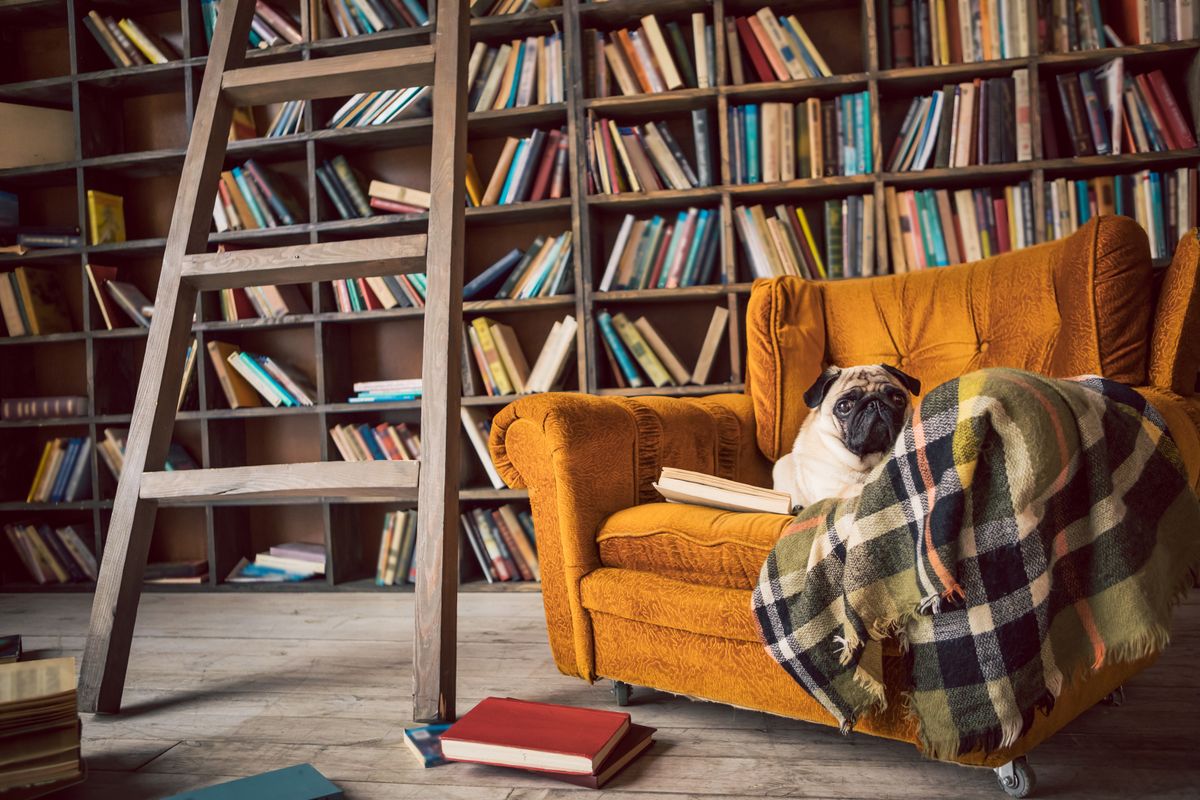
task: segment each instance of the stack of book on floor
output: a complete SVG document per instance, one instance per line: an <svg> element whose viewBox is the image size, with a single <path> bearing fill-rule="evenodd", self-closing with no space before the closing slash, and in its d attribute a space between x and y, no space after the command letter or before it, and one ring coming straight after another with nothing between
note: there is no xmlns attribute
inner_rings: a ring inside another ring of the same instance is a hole
<svg viewBox="0 0 1200 800"><path fill-rule="evenodd" d="M1027 69L1019 69L1011 76L980 79L955 85L950 83L928 96L914 98L888 156L886 167L889 171L920 171L929 167L940 168L1027 161L1033 159L1029 74Z"/></svg>
<svg viewBox="0 0 1200 800"><path fill-rule="evenodd" d="M344 0L325 0L324 5L339 35L345 37L375 33L380 31L419 27L429 25L429 17L421 0Z"/></svg>
<svg viewBox="0 0 1200 800"><path fill-rule="evenodd" d="M1031 55L1028 3L1011 0L891 0L880 5L880 62L883 69L938 65L1023 57ZM1054 0L1054 10L1071 5L1073 18L1076 9L1088 6L1088 2L1073 4ZM1049 20L1050 9L1046 7L1041 24ZM1066 21L1055 20L1056 26Z"/></svg>
<svg viewBox="0 0 1200 800"><path fill-rule="evenodd" d="M331 282L337 311L348 313L372 310L399 308L421 308L425 306L426 278L425 273L411 273L402 275L390 275L353 279L338 279Z"/></svg>
<svg viewBox="0 0 1200 800"><path fill-rule="evenodd" d="M88 412L88 399L82 396L47 396L31 398L7 398L0 402L0 419L8 420L61 418L81 416L86 416Z"/></svg>
<svg viewBox="0 0 1200 800"><path fill-rule="evenodd" d="M245 230L293 225L303 220L304 215L292 196L283 189L278 177L250 158L244 165L221 173L213 214L214 223L218 232L229 230Z"/></svg>
<svg viewBox="0 0 1200 800"><path fill-rule="evenodd" d="M729 309L718 306L715 310L694 368L689 371L665 340L644 316L632 323L623 313L612 314L602 309L597 316L603 348L612 372L621 388L639 388L645 385L643 375L655 386L681 386L691 383L702 385L706 383L718 348L723 338Z"/></svg>
<svg viewBox="0 0 1200 800"><path fill-rule="evenodd" d="M419 460L421 449L420 437L404 423L395 424L381 423L374 426L363 423L358 425L342 424L331 427L329 433L344 461L391 460Z"/></svg>
<svg viewBox="0 0 1200 800"><path fill-rule="evenodd" d="M117 280L119 270L115 267L86 263L85 268L93 294L100 309L102 318L108 331L125 326L131 321L135 326L148 328L153 312L153 304L139 287L130 282Z"/></svg>
<svg viewBox="0 0 1200 800"><path fill-rule="evenodd" d="M671 20L662 25L653 14L641 18L639 27L610 31L606 43L602 31L590 30L584 35L590 48L588 62L592 67L593 96L602 97L613 95L610 75L622 95L633 95L689 88L709 88L717 84L714 32L703 11L691 14L691 29L686 35L678 22Z"/></svg>
<svg viewBox="0 0 1200 800"><path fill-rule="evenodd" d="M753 15L745 17L727 17L726 22L726 36L733 83L782 81L829 77L834 75L796 16L777 16L768 8L761 8Z"/></svg>
<svg viewBox="0 0 1200 800"><path fill-rule="evenodd" d="M695 109L692 113L692 120L697 170L691 163L664 122L649 122L639 126L619 126L615 121L594 117L589 111L588 126L588 158L589 192L603 194L615 194L625 192L647 192L665 189L681 190L712 185L712 169L709 142L707 110Z"/></svg>
<svg viewBox="0 0 1200 800"><path fill-rule="evenodd" d="M677 213L673 219L659 215L640 220L630 213L626 215L619 230L598 291L657 289L708 285L716 276L720 238L720 213L718 209L702 209L690 207Z"/></svg>
<svg viewBox="0 0 1200 800"><path fill-rule="evenodd" d="M285 43L297 44L303 41L299 22L290 14L262 0L257 0L249 34L249 45L259 50ZM199 0L206 42L211 44L218 12L219 0Z"/></svg>
<svg viewBox="0 0 1200 800"><path fill-rule="evenodd" d="M77 711L75 658L55 658L11 663L0 666L0 795L6 795L31 797L83 779L83 767L80 748L80 723ZM15 790L29 789L22 794Z"/></svg>
<svg viewBox="0 0 1200 800"><path fill-rule="evenodd" d="M571 256L573 251L572 232L568 230L553 236L538 235L526 251L515 247L464 286L463 300L477 300L490 293L495 299L521 299L569 294L574 290L574 279Z"/></svg>
<svg viewBox="0 0 1200 800"><path fill-rule="evenodd" d="M49 525L8 524L3 527L6 535L31 578L38 584L96 581L98 571L95 556L85 542L93 536L85 526L66 526L52 529Z"/></svg>
<svg viewBox="0 0 1200 800"><path fill-rule="evenodd" d="M1068 147L1061 147L1050 121L1048 102L1044 101L1042 121L1048 158L1071 155L1080 156L1166 151L1195 148L1197 143L1188 118L1180 107L1161 70L1135 76L1125 73L1123 59L1116 59L1095 70L1058 74L1056 78L1061 114L1070 141Z"/></svg>
<svg viewBox="0 0 1200 800"><path fill-rule="evenodd" d="M1164 172L1143 171L1132 174L1073 180L1065 178L1045 181L1045 219L1048 238L1055 239L1069 235L1096 215L1118 214L1135 218L1148 233L1152 258L1169 258L1182 235L1197 226L1198 204L1197 168L1181 168Z"/></svg>
<svg viewBox="0 0 1200 800"><path fill-rule="evenodd" d="M792 180L798 178L865 175L873 171L872 128L869 93L859 92L825 100L810 98L803 103L777 102L729 106L730 166L734 183L749 184Z"/></svg>
<svg viewBox="0 0 1200 800"><path fill-rule="evenodd" d="M507 137L498 161L485 189L481 191L477 175L468 175L467 188L468 203L472 206L490 206L563 197L566 190L568 145L564 132L560 128L548 132L538 129L525 138Z"/></svg>
<svg viewBox="0 0 1200 800"><path fill-rule="evenodd" d="M0 311L3 317L6 336L12 337L64 333L72 330L71 318L66 306L64 294L58 287L53 271L28 267L17 267L12 272L0 273Z"/></svg>
<svg viewBox="0 0 1200 800"><path fill-rule="evenodd" d="M226 321L235 321L260 318L267 319L277 319L292 315L307 314L311 310L298 285L263 285L219 290L221 317Z"/></svg>
<svg viewBox="0 0 1200 800"><path fill-rule="evenodd" d="M347 100L327 122L326 127L332 129L377 126L408 119L427 117L431 110L431 86L383 90L356 94Z"/></svg>
<svg viewBox="0 0 1200 800"><path fill-rule="evenodd" d="M110 16L104 16L93 10L81 19L113 65L118 68L151 64L163 64L180 58L178 50L166 42L147 26L142 26L127 17L117 20Z"/></svg>
<svg viewBox="0 0 1200 800"><path fill-rule="evenodd" d="M413 510L398 510L385 513L378 557L375 581L376 585L383 586L413 584L416 580L416 571L413 565L417 530L417 512Z"/></svg>
<svg viewBox="0 0 1200 800"><path fill-rule="evenodd" d="M924 190L897 192L890 186L886 190L889 235L894 271L900 272L969 262L1033 245L1036 241L1035 217L1032 187L1028 181L1001 189Z"/></svg>
<svg viewBox="0 0 1200 800"><path fill-rule="evenodd" d="M812 280L826 278L859 277L875 274L875 228L876 208L872 195L855 195L839 200L824 201L823 254L818 244L816 231L803 208L778 204L772 210L759 206L735 208L733 213L735 225L753 278L763 278L796 275Z"/></svg>
<svg viewBox="0 0 1200 800"><path fill-rule="evenodd" d="M531 513L508 504L494 509L476 508L460 513L460 521L463 533L488 583L516 581L540 581L540 567L536 551L536 541Z"/></svg>
<svg viewBox="0 0 1200 800"><path fill-rule="evenodd" d="M283 582L301 581L325 575L326 566L326 553L324 545L305 542L289 542L271 546L267 552L260 552L252 559L242 558L225 580L230 583Z"/></svg>
<svg viewBox="0 0 1200 800"><path fill-rule="evenodd" d="M165 562L152 562L147 564L143 576L144 582L159 585L200 585L207 582L208 574L208 563L206 559L189 560Z"/></svg>
<svg viewBox="0 0 1200 800"><path fill-rule="evenodd" d="M353 384L354 396L347 399L349 403L369 403L406 401L418 399L422 396L422 381L419 377L410 379L391 379L357 382Z"/></svg>
<svg viewBox="0 0 1200 800"><path fill-rule="evenodd" d="M465 329L464 350L469 349L478 371L470 370L468 363L464 363L464 390L470 397L481 393L477 389L481 385L487 395L494 396L550 391L558 382L575 342L576 320L568 314L563 320L555 323L534 365L530 367L512 327L487 318L476 318Z"/></svg>
<svg viewBox="0 0 1200 800"><path fill-rule="evenodd" d="M243 351L228 343L211 341L207 345L211 362L230 408L258 407L264 399L273 407L313 406L317 393L310 379L297 368L275 358Z"/></svg>
<svg viewBox="0 0 1200 800"><path fill-rule="evenodd" d="M123 465L123 461L128 429L107 428L102 431L103 437L97 444L97 450L101 460L105 463L114 478L119 480ZM177 442L171 441L164 466L164 471L192 470L199 469L198 465L184 447Z"/></svg>
<svg viewBox="0 0 1200 800"><path fill-rule="evenodd" d="M561 5L561 0L473 0L470 4L471 17L500 16L510 15L554 7Z"/></svg>
<svg viewBox="0 0 1200 800"><path fill-rule="evenodd" d="M628 713L532 702L508 698L487 697L440 735L443 755L448 761L462 761L519 769L588 788L598 789L653 745L654 728L633 724Z"/></svg>
<svg viewBox="0 0 1200 800"><path fill-rule="evenodd" d="M90 468L91 438L85 437L61 437L52 439L45 444L26 501L30 503L40 502L44 503L73 502L86 499L91 495L91 472Z"/></svg>
<svg viewBox="0 0 1200 800"><path fill-rule="evenodd" d="M531 36L494 47L482 42L476 43L469 58L467 80L468 92L467 107L469 111L486 111L565 102L562 33L557 31L550 35Z"/></svg>

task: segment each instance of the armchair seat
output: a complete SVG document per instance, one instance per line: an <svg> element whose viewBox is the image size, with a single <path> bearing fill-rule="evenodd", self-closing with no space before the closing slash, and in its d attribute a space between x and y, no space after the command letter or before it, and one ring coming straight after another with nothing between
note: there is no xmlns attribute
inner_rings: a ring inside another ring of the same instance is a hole
<svg viewBox="0 0 1200 800"><path fill-rule="evenodd" d="M732 512L699 506L660 502L643 504L616 512L604 521L596 537L600 561L605 566L638 571L703 585L748 590L753 588L764 561L792 517L776 514Z"/></svg>

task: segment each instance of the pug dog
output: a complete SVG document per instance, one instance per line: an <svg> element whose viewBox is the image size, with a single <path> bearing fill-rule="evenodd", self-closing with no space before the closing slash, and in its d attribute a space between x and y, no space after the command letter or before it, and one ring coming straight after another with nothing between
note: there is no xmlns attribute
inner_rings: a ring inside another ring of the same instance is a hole
<svg viewBox="0 0 1200 800"><path fill-rule="evenodd" d="M801 426L791 451L780 459L773 468L774 490L790 493L795 505L805 507L821 499L850 497L860 492L869 472L887 456L903 426L912 414L911 398L920 393L920 381L890 365L878 364L845 368L833 366L827 369L804 394L804 401L811 410Z"/></svg>

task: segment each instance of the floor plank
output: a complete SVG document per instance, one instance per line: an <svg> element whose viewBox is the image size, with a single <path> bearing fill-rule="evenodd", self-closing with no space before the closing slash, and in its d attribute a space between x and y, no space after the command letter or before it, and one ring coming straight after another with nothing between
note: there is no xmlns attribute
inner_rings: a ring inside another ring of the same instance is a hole
<svg viewBox="0 0 1200 800"><path fill-rule="evenodd" d="M358 800L435 797L489 800L668 800L779 797L877 800L881 798L1003 798L990 772L922 760L910 746L731 707L637 689L630 710L636 721L659 728L654 749L602 791L586 793L541 776L469 764L422 770L401 743L411 710L412 597L404 595L148 595L143 598L121 716L84 716L83 747L90 771L87 782L54 797L148 800L278 767L309 761ZM1157 664L1129 684L1124 707L1095 707L1032 754L1041 798L1196 798L1200 769L1196 755L1200 730L1200 599L1192 596L1177 611L1173 643ZM540 594L467 594L460 598L459 709L493 694L611 709L608 687L589 685L557 673L546 642ZM26 649L44 656L81 654L90 609L87 595L0 595L0 630L23 633Z"/></svg>

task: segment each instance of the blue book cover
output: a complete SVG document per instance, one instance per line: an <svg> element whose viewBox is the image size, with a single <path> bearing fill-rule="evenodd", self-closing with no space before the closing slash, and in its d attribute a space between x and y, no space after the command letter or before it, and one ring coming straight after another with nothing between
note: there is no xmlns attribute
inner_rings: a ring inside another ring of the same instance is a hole
<svg viewBox="0 0 1200 800"><path fill-rule="evenodd" d="M405 743L422 764L426 768L443 765L447 762L442 753L441 736L452 726L449 724L439 724L422 727L406 729L404 733Z"/></svg>
<svg viewBox="0 0 1200 800"><path fill-rule="evenodd" d="M61 501L72 469L77 458L82 444L82 439L73 438L68 441L64 455L55 474L54 481L48 498L49 502L57 502Z"/></svg>
<svg viewBox="0 0 1200 800"><path fill-rule="evenodd" d="M935 201L930 190L919 191L916 196L921 223L923 243L928 264L936 266L947 266L948 260L940 227L937 221L937 214L931 209L930 204Z"/></svg>
<svg viewBox="0 0 1200 800"><path fill-rule="evenodd" d="M709 209L701 209L697 216L693 234L688 245L687 254L679 285L685 287L695 285L695 280L698 259L712 213Z"/></svg>
<svg viewBox="0 0 1200 800"><path fill-rule="evenodd" d="M259 164L252 159L247 159L246 167L250 174L250 178L255 182L261 194L269 204L272 210L282 224L287 225L295 224L295 220L288 210L274 187L270 184L270 180L265 171Z"/></svg>
<svg viewBox="0 0 1200 800"><path fill-rule="evenodd" d="M744 139L746 150L746 183L761 183L761 167L760 163L761 147L761 138L759 120L759 105L748 105L744 107L745 121L745 134Z"/></svg>
<svg viewBox="0 0 1200 800"><path fill-rule="evenodd" d="M938 103L938 99L942 94L940 90L935 90L932 94L933 100L930 104L924 120L922 124L922 131L916 146L914 158L910 167L911 170L917 170L918 166L920 155L929 136L934 129L933 122Z"/></svg>
<svg viewBox="0 0 1200 800"><path fill-rule="evenodd" d="M241 167L234 167L231 172L238 187L247 205L250 209L253 216L258 227L263 228L267 227L267 223L265 215L256 202L247 182L247 177Z"/></svg>
<svg viewBox="0 0 1200 800"><path fill-rule="evenodd" d="M560 234L556 239L547 256L543 261L540 272L536 278L530 282L520 294L521 299L535 298L548 276L550 271L557 262L565 239L565 234Z"/></svg>
<svg viewBox="0 0 1200 800"><path fill-rule="evenodd" d="M1076 199L1078 210L1078 225L1082 226L1087 223L1090 218L1090 210L1088 196L1088 185L1086 180L1075 180L1076 195Z"/></svg>
<svg viewBox="0 0 1200 800"><path fill-rule="evenodd" d="M681 240L683 235L683 228L686 222L687 215L687 211L680 211L677 215L672 236L664 262L664 269L662 270L655 287L660 289L665 288L668 276L668 271L665 266L671 263L679 247L682 246Z"/></svg>
<svg viewBox="0 0 1200 800"><path fill-rule="evenodd" d="M421 393L410 393L388 394L365 394L357 395L348 399L349 403L373 403L392 402L409 401L421 398Z"/></svg>
<svg viewBox="0 0 1200 800"><path fill-rule="evenodd" d="M429 24L429 18L427 13L418 0L402 0L405 6L420 26L424 26Z"/></svg>
<svg viewBox="0 0 1200 800"><path fill-rule="evenodd" d="M1122 215L1129 216L1125 207L1125 184L1128 179L1126 175L1117 175L1114 180L1115 212L1118 215ZM1050 209L1050 204L1048 201L1045 206Z"/></svg>
<svg viewBox="0 0 1200 800"><path fill-rule="evenodd" d="M712 211L709 224L705 233L705 241L702 247L699 262L695 285L709 285L713 279L713 272L718 262L717 255L719 251L720 238L716 215L717 211ZM720 277L720 283L726 283L726 277L723 273Z"/></svg>
<svg viewBox="0 0 1200 800"><path fill-rule="evenodd" d="M1152 253L1152 257L1162 257L1168 254L1168 249L1164 210L1162 176L1156 172L1149 172L1150 187L1149 187L1154 229L1156 233L1157 247L1158 252Z"/></svg>
<svg viewBox="0 0 1200 800"><path fill-rule="evenodd" d="M610 313L605 311L599 314L597 318L603 335L619 366L622 373L630 387L638 388L645 385L631 356L627 351L623 342L616 331Z"/></svg>
<svg viewBox="0 0 1200 800"><path fill-rule="evenodd" d="M511 108L515 106L516 99L519 92L520 76L522 75L523 63L526 56L525 50L527 45L523 42L517 49L517 54L512 84L509 95L505 102L504 108Z"/></svg>
<svg viewBox="0 0 1200 800"><path fill-rule="evenodd" d="M858 111L860 123L858 129L858 140L863 143L859 150L859 156L860 174L868 174L873 172L872 130L869 93L864 91L856 94L856 107Z"/></svg>
<svg viewBox="0 0 1200 800"><path fill-rule="evenodd" d="M343 792L309 764L300 764L171 796L164 800L266 800L270 798L286 798L290 800L335 800L344 797Z"/></svg>
<svg viewBox="0 0 1200 800"><path fill-rule="evenodd" d="M524 253L519 248L514 248L469 282L463 289L463 300L473 300L487 289L495 287L523 257Z"/></svg>
<svg viewBox="0 0 1200 800"><path fill-rule="evenodd" d="M283 405L287 407L299 406L298 400L260 365L260 360L264 357L243 352L239 354L238 361L246 366L276 390L283 399Z"/></svg>
<svg viewBox="0 0 1200 800"><path fill-rule="evenodd" d="M825 76L821 70L804 45L802 40L797 33L790 19L786 18L780 18L780 22L781 26L790 39L794 50L803 62L812 76Z"/></svg>
<svg viewBox="0 0 1200 800"><path fill-rule="evenodd" d="M376 440L374 431L371 426L364 423L356 426L357 430L364 442L373 460L383 461L388 460L387 454L385 453Z"/></svg>
<svg viewBox="0 0 1200 800"><path fill-rule="evenodd" d="M202 0L200 5L204 28L206 43L211 44L214 31L218 5L218 0Z"/></svg>
<svg viewBox="0 0 1200 800"><path fill-rule="evenodd" d="M507 199L518 170L514 168L519 164L523 154L529 144L528 137L520 140L515 151L499 196L499 204L504 204L509 201Z"/></svg>

